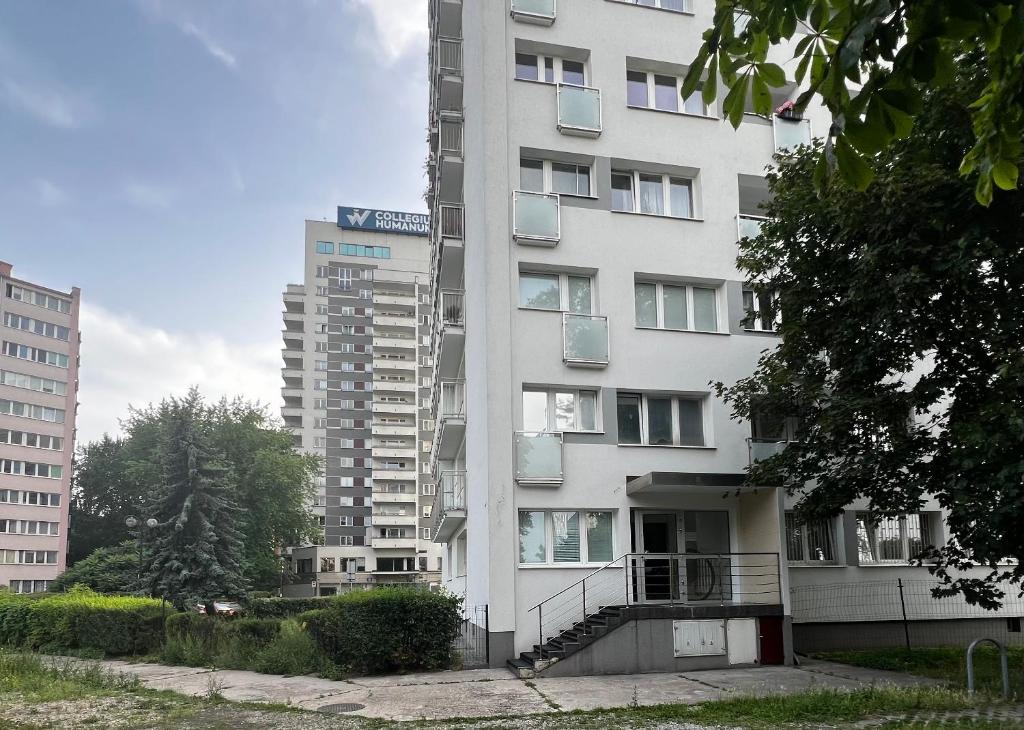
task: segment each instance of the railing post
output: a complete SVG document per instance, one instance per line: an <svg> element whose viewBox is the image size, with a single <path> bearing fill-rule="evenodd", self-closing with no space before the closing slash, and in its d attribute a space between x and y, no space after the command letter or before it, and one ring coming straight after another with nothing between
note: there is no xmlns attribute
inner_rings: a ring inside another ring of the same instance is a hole
<svg viewBox="0 0 1024 730"><path fill-rule="evenodd" d="M582 600L583 606L582 611L583 615L583 619L584 625L587 619L586 598L586 581L585 577L581 585L582 585ZM583 626L581 630L585 631L585 626Z"/></svg>
<svg viewBox="0 0 1024 730"><path fill-rule="evenodd" d="M543 638L542 605L538 607L538 655L539 659L543 659L543 646L544 640Z"/></svg>
<svg viewBox="0 0 1024 730"><path fill-rule="evenodd" d="M489 620L489 604L484 604L485 642L485 657L488 668L490 665L490 643Z"/></svg>
<svg viewBox="0 0 1024 730"><path fill-rule="evenodd" d="M902 578L898 578L898 586L901 605L903 625L905 636L905 642L908 653L911 651L911 647L906 607L904 592L904 587Z"/></svg>

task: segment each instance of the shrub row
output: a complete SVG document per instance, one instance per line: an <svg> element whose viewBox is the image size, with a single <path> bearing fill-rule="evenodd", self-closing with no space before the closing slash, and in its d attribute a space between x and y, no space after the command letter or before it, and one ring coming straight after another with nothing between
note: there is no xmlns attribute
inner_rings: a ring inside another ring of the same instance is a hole
<svg viewBox="0 0 1024 730"><path fill-rule="evenodd" d="M461 598L445 594L399 588L380 588L371 591L349 593L333 599L327 607L302 614L298 619L307 629L324 657L335 665L357 673L381 673L397 671L446 669L453 664L452 644L459 633L461 621Z"/></svg>
<svg viewBox="0 0 1024 730"><path fill-rule="evenodd" d="M146 598L101 595L85 588L76 588L63 595L26 596L0 592L0 644L18 648L55 652L86 650L112 656L149 653L159 649L163 636L163 613L160 601Z"/></svg>
<svg viewBox="0 0 1024 730"><path fill-rule="evenodd" d="M285 598L275 598L253 598L247 604L247 612L250 617L259 619L284 618L295 616L309 611L326 608L335 597Z"/></svg>
<svg viewBox="0 0 1024 730"><path fill-rule="evenodd" d="M294 620L208 617L197 613L181 613L168 617L166 624L166 639L161 657L166 663L257 671L262 673L295 675L311 673L320 669L321 662L312 639Z"/></svg>

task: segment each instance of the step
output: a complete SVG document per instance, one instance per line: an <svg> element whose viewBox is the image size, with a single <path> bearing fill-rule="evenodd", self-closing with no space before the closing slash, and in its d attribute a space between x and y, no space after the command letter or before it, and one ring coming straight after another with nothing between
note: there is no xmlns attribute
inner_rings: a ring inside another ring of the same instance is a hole
<svg viewBox="0 0 1024 730"><path fill-rule="evenodd" d="M506 667L511 671L513 675L521 679L527 679L535 677L534 665L520 658L510 659L506 662Z"/></svg>

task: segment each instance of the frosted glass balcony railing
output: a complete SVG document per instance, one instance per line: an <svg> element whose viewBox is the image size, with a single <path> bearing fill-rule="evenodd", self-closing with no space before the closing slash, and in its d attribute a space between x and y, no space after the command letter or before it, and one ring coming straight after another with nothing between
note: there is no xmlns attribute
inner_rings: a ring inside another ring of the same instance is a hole
<svg viewBox="0 0 1024 730"><path fill-rule="evenodd" d="M589 367L605 367L609 361L609 334L607 317L601 316L577 314L565 312L563 316L563 359L566 364Z"/></svg>
<svg viewBox="0 0 1024 730"><path fill-rule="evenodd" d="M788 442L784 440L748 438L749 462L752 465L756 462L765 460L782 452L786 447Z"/></svg>
<svg viewBox="0 0 1024 730"><path fill-rule="evenodd" d="M516 432L515 437L516 479L518 484L555 485L562 483L563 479L562 462L562 434L546 432Z"/></svg>
<svg viewBox="0 0 1024 730"><path fill-rule="evenodd" d="M811 143L810 121L805 119L789 119L775 115L773 119L775 146L776 152L783 153L795 150L798 146Z"/></svg>
<svg viewBox="0 0 1024 730"><path fill-rule="evenodd" d="M757 237L760 233L762 225L766 217L740 214L737 216L738 232L738 239Z"/></svg>
<svg viewBox="0 0 1024 730"><path fill-rule="evenodd" d="M578 135L596 137L602 132L601 100L600 89L564 84L558 84L557 90L558 110L558 130L564 134Z"/></svg>
<svg viewBox="0 0 1024 730"><path fill-rule="evenodd" d="M511 15L513 19L522 22L550 25L554 23L556 15L556 0L511 0Z"/></svg>
<svg viewBox="0 0 1024 730"><path fill-rule="evenodd" d="M535 243L554 245L560 240L560 207L558 195L521 191L514 191L514 228L513 235L516 240Z"/></svg>

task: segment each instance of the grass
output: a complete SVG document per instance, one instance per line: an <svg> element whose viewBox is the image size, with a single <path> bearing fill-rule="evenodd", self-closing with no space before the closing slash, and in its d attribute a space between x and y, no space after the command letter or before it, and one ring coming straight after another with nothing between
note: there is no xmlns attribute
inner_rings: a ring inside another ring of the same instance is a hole
<svg viewBox="0 0 1024 730"><path fill-rule="evenodd" d="M883 649L819 653L813 657L869 668L909 673L946 681L953 687L966 688L966 649L958 647L939 647L935 648L899 649ZM1001 675L998 652L991 646L978 647L975 653L975 675L978 690L994 694L1001 693ZM1018 697L1024 697L1024 647L1010 647L1008 651L1011 692Z"/></svg>

